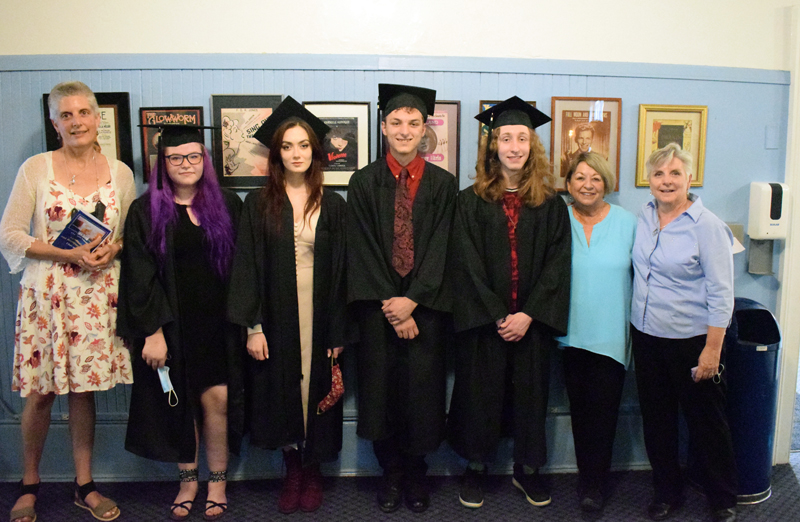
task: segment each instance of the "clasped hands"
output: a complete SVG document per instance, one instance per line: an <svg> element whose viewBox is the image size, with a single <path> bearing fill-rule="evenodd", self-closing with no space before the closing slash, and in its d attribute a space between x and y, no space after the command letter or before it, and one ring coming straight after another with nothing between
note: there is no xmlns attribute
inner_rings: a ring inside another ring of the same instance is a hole
<svg viewBox="0 0 800 522"><path fill-rule="evenodd" d="M411 315L418 303L406 297L398 296L382 301L382 310L387 320L392 326L400 339L414 339L419 333L417 325L415 321Z"/></svg>
<svg viewBox="0 0 800 522"><path fill-rule="evenodd" d="M121 250L121 244L110 242L101 245L102 238L98 237L88 244L82 245L68 251L69 252L70 262L79 266L83 269L92 271L104 269L111 265L117 255ZM97 247L94 251L91 250Z"/></svg>
<svg viewBox="0 0 800 522"><path fill-rule="evenodd" d="M510 342L515 342L521 340L525 335L533 319L522 311L514 314L510 314L496 321L497 331L503 340Z"/></svg>

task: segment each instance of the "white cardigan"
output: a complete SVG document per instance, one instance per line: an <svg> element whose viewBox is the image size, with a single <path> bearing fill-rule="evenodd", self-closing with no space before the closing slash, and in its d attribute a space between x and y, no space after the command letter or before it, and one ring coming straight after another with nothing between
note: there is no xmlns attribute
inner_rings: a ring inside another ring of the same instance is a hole
<svg viewBox="0 0 800 522"><path fill-rule="evenodd" d="M52 152L45 152L32 157L25 161L19 170L0 223L0 250L8 263L12 273L17 273L24 269L23 285L28 286L37 280L38 267L43 261L25 258L25 253L36 239L47 244L45 201L49 189L49 180L53 167ZM132 172L126 165L118 161L111 161L101 155L109 164L112 188L117 198L120 215L120 221L113 233L112 240L116 242L121 236L128 208L137 195ZM31 219L33 222L33 235L30 234Z"/></svg>

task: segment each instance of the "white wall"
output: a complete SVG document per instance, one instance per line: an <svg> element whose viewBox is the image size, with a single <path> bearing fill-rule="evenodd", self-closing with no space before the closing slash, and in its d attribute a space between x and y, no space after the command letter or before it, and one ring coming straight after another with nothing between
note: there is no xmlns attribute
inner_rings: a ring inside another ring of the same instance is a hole
<svg viewBox="0 0 800 522"><path fill-rule="evenodd" d="M646 0L507 0L503 3L484 0L308 0L304 2L249 0L203 2L196 0L109 0L29 1L0 0L0 55L146 53L258 53L359 54L531 58L721 66L789 70L787 51L790 28L787 5L796 4L798 0L676 0L669 2Z"/></svg>

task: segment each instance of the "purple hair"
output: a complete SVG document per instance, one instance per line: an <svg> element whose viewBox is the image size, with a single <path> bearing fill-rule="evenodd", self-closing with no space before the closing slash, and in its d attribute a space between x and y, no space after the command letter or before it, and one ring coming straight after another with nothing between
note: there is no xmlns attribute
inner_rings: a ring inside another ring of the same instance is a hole
<svg viewBox="0 0 800 522"><path fill-rule="evenodd" d="M205 147L203 147L203 159L204 163L203 174L197 183L197 191L192 202L192 209L204 233L207 257L219 276L225 279L228 275L234 251L234 235L233 224L224 200L211 159ZM155 255L162 270L165 262L166 252L166 229L177 222L178 216L173 193L173 183L166 172L163 173L162 189L158 190L156 181L161 167L165 162L157 161L151 173L149 186L146 192L150 195L151 233L148 239L148 247Z"/></svg>

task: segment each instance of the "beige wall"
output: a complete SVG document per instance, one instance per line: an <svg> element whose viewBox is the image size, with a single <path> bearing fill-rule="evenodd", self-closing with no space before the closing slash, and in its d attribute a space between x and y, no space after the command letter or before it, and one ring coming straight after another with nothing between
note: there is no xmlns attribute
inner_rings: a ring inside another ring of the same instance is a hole
<svg viewBox="0 0 800 522"><path fill-rule="evenodd" d="M48 0L0 1L0 55L37 54L152 53L282 53L410 55L527 58L660 63L775 69L788 69L787 42L790 32L786 6L798 0L608 0L602 1L576 0L508 0L499 3L482 0L325 0L290 1L238 0L225 1L181 0Z"/></svg>

